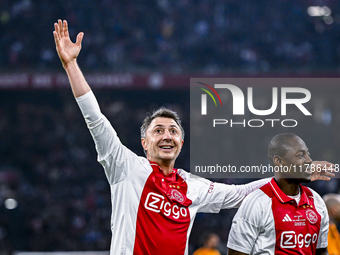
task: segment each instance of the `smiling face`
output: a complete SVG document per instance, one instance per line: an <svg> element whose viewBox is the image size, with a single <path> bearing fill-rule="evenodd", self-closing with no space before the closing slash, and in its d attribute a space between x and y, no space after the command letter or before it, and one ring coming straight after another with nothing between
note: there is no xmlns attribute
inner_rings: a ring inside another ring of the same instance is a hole
<svg viewBox="0 0 340 255"><path fill-rule="evenodd" d="M311 177L308 168L312 162L309 151L306 145L302 139L297 136L294 136L286 141L285 146L286 149L284 154L280 156L278 155L274 156L273 160L275 166L279 167L281 170L277 173L278 177L283 178L290 178L295 179L299 182L309 182Z"/></svg>
<svg viewBox="0 0 340 255"><path fill-rule="evenodd" d="M162 117L158 117L153 119L146 131L145 137L141 139L142 145L147 154L148 160L153 161L157 163L161 166L171 164L173 168L173 166L175 161L181 150L183 143L182 134L181 130L179 126L174 119L170 118Z"/></svg>

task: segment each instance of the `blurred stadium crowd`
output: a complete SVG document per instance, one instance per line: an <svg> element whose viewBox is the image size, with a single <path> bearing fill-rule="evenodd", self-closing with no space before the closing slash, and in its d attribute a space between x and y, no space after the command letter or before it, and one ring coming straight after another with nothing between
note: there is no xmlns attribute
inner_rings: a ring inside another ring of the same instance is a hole
<svg viewBox="0 0 340 255"><path fill-rule="evenodd" d="M43 0L1 0L0 5L0 72L45 71L61 71L61 66L56 53L52 35L53 23L59 18L68 20L72 39L81 31L85 32L82 51L79 58L80 67L85 71L130 72L156 72L214 74L233 72L289 73L297 71L306 74L324 71L335 74L340 66L340 2L333 0L316 1L214 0L131 0L123 1L101 0L65 1ZM0 95L0 254L9 254L14 250L43 251L74 250L108 250L111 236L110 227L110 216L111 210L109 186L101 166L96 161L96 155L92 139L70 91L49 91L35 90L9 91L1 90ZM185 130L189 130L189 90L149 91L99 90L95 92L104 113L113 124L124 144L139 155L144 155L140 143L139 127L146 113L164 104L177 111L183 120ZM299 127L293 130L275 128L274 132L293 131L305 140L310 150L317 158L337 163L337 153L340 149L340 134L337 128L340 123L338 92L336 88L311 91L313 95L318 93L320 99L312 106L315 114L307 120L299 120ZM258 129L250 136L247 128L236 132L226 131L230 138L225 142L227 151L238 151L239 154L228 154L237 164L252 165L267 163L266 152L257 148L265 148L273 134L271 129ZM191 252L200 246L201 234L210 231L218 233L224 243L226 239L235 210L225 210L217 214L198 214L191 235ZM335 179L325 185L321 181L310 185L322 195L331 192L339 192L339 180ZM308 5L328 5L332 12L326 16L312 17L307 14ZM189 170L189 131L184 148L175 166ZM234 183L250 181L243 179L222 179L214 181ZM6 204L6 198L14 198L18 205L13 206Z"/></svg>
<svg viewBox="0 0 340 255"><path fill-rule="evenodd" d="M16 68L47 70L60 67L54 48L52 33L54 22L59 18L68 20L71 28L70 33L73 39L80 30L86 32L81 56L82 68L93 71L100 70L114 70L143 71L156 70L178 73L197 71L205 73L216 73L240 69L267 73L275 71L296 70L307 72L315 70L337 70L340 63L340 2L334 0L312 1L287 1L275 0L270 2L263 0L252 1L220 0L141 0L116 1L108 0L61 1L43 0L5 0L0 2L0 65L1 70ZM328 6L327 11L314 14L319 16L310 16L306 11L310 5Z"/></svg>

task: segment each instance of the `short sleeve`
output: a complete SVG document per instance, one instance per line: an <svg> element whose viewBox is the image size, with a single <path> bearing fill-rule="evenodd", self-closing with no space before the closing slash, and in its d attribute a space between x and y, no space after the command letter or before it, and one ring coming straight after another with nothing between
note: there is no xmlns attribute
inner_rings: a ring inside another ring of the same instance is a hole
<svg viewBox="0 0 340 255"><path fill-rule="evenodd" d="M265 222L263 210L263 203L258 201L263 201L264 194L261 190L257 190L247 196L241 205L233 219L231 228L228 239L227 247L234 250L248 254L250 254L260 233L264 231L264 226ZM269 203L266 207L270 207Z"/></svg>
<svg viewBox="0 0 340 255"><path fill-rule="evenodd" d="M314 203L317 210L321 217L320 230L317 245L317 249L322 248L326 248L328 245L328 240L329 222L329 218L327 208L323 200L318 193L316 193L313 189L312 191L314 198Z"/></svg>

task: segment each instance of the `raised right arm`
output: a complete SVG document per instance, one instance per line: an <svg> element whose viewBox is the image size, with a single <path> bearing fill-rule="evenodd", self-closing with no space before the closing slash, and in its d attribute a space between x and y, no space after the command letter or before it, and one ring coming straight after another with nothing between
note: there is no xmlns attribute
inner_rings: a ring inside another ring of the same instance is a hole
<svg viewBox="0 0 340 255"><path fill-rule="evenodd" d="M54 25L55 30L53 32L56 45L56 50L69 79L74 96L84 117L93 139L95 143L96 150L98 154L98 160L103 166L109 182L111 184L118 182L126 177L131 169L131 167L126 165L127 158L136 157L132 152L122 145L116 133L111 124L101 112L100 108L97 101L77 63L77 58L81 49L81 43L84 35L82 32L77 35L76 43L73 43L70 39L66 20L63 21L59 20Z"/></svg>
<svg viewBox="0 0 340 255"><path fill-rule="evenodd" d="M83 31L77 35L76 43L74 43L70 40L67 21L65 19L64 21L58 20L58 23L54 23L55 30L53 31L56 47L57 52L60 59L69 79L74 96L77 98L85 94L91 90L82 73L77 63L77 58L80 52L81 48L81 43L84 35Z"/></svg>

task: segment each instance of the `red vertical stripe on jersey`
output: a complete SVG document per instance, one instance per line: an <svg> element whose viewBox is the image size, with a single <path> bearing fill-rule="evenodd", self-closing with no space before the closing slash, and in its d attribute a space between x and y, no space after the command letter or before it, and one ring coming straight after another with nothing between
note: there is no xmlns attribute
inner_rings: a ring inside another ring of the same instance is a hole
<svg viewBox="0 0 340 255"><path fill-rule="evenodd" d="M174 169L173 173L165 177L157 165L151 164L154 169L147 180L142 193L138 210L136 226L136 232L134 248L134 255L179 255L184 254L187 240L187 234L190 222L190 218L188 206L193 202L186 197L187 189L187 183L177 174L177 170Z"/></svg>

